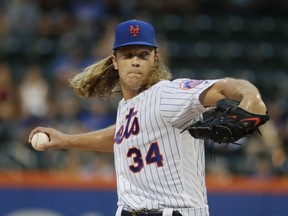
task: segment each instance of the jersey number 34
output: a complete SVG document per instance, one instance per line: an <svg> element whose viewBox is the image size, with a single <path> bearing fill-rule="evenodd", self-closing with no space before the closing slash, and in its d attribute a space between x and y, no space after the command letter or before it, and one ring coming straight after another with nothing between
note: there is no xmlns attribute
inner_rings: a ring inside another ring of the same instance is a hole
<svg viewBox="0 0 288 216"><path fill-rule="evenodd" d="M158 143L156 142L152 142L146 155L145 160L146 164L149 165L156 163L157 167L162 167L163 165L163 157L159 150ZM135 147L128 149L127 156L128 158L132 157L133 159L133 164L129 166L129 168L132 172L137 173L141 171L141 170L144 166L144 160L143 160L141 151L137 148Z"/></svg>

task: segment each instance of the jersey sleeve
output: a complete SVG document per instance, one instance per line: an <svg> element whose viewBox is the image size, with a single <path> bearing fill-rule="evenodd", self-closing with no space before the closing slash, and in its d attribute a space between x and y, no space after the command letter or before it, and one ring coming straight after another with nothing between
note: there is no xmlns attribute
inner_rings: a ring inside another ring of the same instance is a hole
<svg viewBox="0 0 288 216"><path fill-rule="evenodd" d="M196 119L207 109L200 103L199 98L200 94L219 80L204 80L182 79L177 79L170 82L165 85L162 90L160 102L160 112L165 121L176 127L180 129L185 129L191 121Z"/></svg>

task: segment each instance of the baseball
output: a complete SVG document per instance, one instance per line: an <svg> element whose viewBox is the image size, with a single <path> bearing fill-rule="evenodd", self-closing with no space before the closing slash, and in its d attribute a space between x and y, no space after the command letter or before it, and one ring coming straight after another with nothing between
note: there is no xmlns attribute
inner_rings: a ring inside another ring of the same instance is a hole
<svg viewBox="0 0 288 216"><path fill-rule="evenodd" d="M41 145L45 143L49 142L49 140L50 140L48 135L47 134L42 132L37 132L39 133L34 134L32 138L31 143L34 149L38 151L43 151L43 149L41 149Z"/></svg>

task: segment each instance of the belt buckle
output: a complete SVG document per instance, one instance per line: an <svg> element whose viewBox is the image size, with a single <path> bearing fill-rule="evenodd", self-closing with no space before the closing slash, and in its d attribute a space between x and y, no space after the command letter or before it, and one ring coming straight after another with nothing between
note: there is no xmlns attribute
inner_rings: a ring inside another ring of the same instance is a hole
<svg viewBox="0 0 288 216"><path fill-rule="evenodd" d="M134 210L134 209L131 211L132 215L133 216L137 216L138 213L145 213L145 211L143 210Z"/></svg>

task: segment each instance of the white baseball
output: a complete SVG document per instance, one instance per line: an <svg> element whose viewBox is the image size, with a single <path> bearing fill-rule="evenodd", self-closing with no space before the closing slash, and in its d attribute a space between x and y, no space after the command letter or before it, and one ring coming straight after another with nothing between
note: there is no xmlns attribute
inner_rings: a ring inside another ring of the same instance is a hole
<svg viewBox="0 0 288 216"><path fill-rule="evenodd" d="M32 138L31 143L34 149L38 151L42 151L45 149L41 149L41 145L43 145L45 143L49 142L49 140L50 140L48 135L47 134L42 132L37 132L39 133L34 134Z"/></svg>

